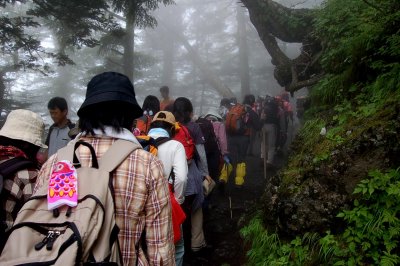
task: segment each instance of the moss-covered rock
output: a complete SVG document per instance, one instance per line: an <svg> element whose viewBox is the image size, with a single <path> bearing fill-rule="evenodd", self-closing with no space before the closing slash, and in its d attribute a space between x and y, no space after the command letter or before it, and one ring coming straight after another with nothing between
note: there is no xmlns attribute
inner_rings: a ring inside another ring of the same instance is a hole
<svg viewBox="0 0 400 266"><path fill-rule="evenodd" d="M305 125L294 142L292 153L287 168L283 169L276 177L270 180L263 199L264 205L264 219L267 224L277 226L281 232L291 235L295 235L305 232L323 232L340 228L336 216L339 211L347 207L354 199L353 192L356 185L367 176L371 170L397 167L400 162L399 152L400 146L399 138L400 127L399 104L391 99L388 104L382 105L383 109L368 117L362 116L350 119L340 126L340 130L336 130L335 137L329 136L329 131L337 129L334 122L328 120L333 126L327 128L327 135L319 135L320 130L326 123L322 120L315 120Z"/></svg>

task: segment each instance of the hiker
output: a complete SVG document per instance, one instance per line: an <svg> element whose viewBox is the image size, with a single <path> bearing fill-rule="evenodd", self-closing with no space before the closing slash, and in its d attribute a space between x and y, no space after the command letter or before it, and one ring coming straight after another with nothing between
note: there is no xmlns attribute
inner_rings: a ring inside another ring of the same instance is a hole
<svg viewBox="0 0 400 266"><path fill-rule="evenodd" d="M221 165L220 156L225 164L230 164L230 160L228 156L227 138L226 134L225 125L222 118L215 109L211 109L205 114L205 119L208 119L212 124L215 136L216 136L218 146L217 155L213 154L214 156L209 159L208 157L207 159L209 170L210 175L217 183L220 172Z"/></svg>
<svg viewBox="0 0 400 266"><path fill-rule="evenodd" d="M175 118L171 112L161 111L156 113L152 121L148 135L156 140L156 144L159 140L157 156L162 162L164 167L164 178L173 182L173 190L175 198L179 204L183 204L185 197L184 195L187 181L188 168L184 146L178 141L171 139L175 134ZM183 235L181 232L181 238L175 245L175 259L176 265L183 265L184 243ZM173 181L169 180L173 173Z"/></svg>
<svg viewBox="0 0 400 266"><path fill-rule="evenodd" d="M265 139L264 145L261 145L261 158L266 161L266 169L273 170L275 167L274 161L276 153L276 148L278 137L281 131L284 127L282 116L283 111L280 107L278 102L276 98L268 94L267 94L263 102L262 107L261 120L263 124L263 129L262 127L263 135L263 139Z"/></svg>
<svg viewBox="0 0 400 266"><path fill-rule="evenodd" d="M226 118L226 116L229 110L232 106L230 99L226 98L222 98L220 102L219 113L223 120L227 119Z"/></svg>
<svg viewBox="0 0 400 266"><path fill-rule="evenodd" d="M68 119L68 106L67 102L64 98L60 97L53 97L48 103L48 110L52 119L54 123L50 126L48 134L45 143L48 147L48 157L52 156L55 153L61 148L67 145L67 143L72 139L68 135L69 131L76 125Z"/></svg>
<svg viewBox="0 0 400 266"><path fill-rule="evenodd" d="M171 107L173 105L174 101L174 99L170 98L169 93L169 87L167 86L163 86L160 88L160 92L162 99L160 103L160 110L162 111L166 110L167 105L169 107Z"/></svg>
<svg viewBox="0 0 400 266"><path fill-rule="evenodd" d="M48 148L42 143L42 139L45 125L41 117L37 114L27 110L19 109L10 112L3 127L0 129L0 167L2 175L0 182L1 209L0 210L1 223L0 234L0 252L2 249L5 238L3 234L11 228L19 210L25 202L32 194L39 170L36 155L40 148ZM3 169L8 162L12 162L7 169ZM4 173L8 170L8 174Z"/></svg>
<svg viewBox="0 0 400 266"><path fill-rule="evenodd" d="M280 95L276 96L275 97L279 105L279 126L279 134L277 138L277 142L276 147L277 153L282 153L286 144L289 132L289 130L293 130L293 112L292 107L289 100L289 95L286 91ZM288 122L290 121L291 123Z"/></svg>
<svg viewBox="0 0 400 266"><path fill-rule="evenodd" d="M187 185L185 193L185 201L183 205L187 218L184 225L185 250L189 249L196 254L196 253L207 250L209 247L206 243L203 230L203 218L202 205L204 200L203 187L203 181L206 180L211 183L211 177L209 176L206 155L204 147L205 140L199 125L192 121L193 115L193 107L191 101L184 97L178 97L174 103L174 115L177 121L187 127L191 137L194 141L197 156L188 162L188 168L189 168Z"/></svg>
<svg viewBox="0 0 400 266"><path fill-rule="evenodd" d="M255 147L254 147L257 142L256 140L258 135L259 130L255 130L254 128L250 128L249 131L249 143L247 151L247 155L250 156L254 156L254 151ZM256 99L254 95L252 94L246 94L244 98L244 102L246 102L247 106L251 108L258 116L259 118L258 112L258 108L256 103ZM256 148L259 149L259 147ZM260 128L262 127L257 127Z"/></svg>
<svg viewBox="0 0 400 266"><path fill-rule="evenodd" d="M116 222L120 230L118 236L124 265L174 265L174 249L171 219L171 210L167 180L163 177L163 167L161 161L153 155L141 149L137 149L132 152L126 158L111 174L114 190ZM87 86L86 97L78 112L79 120L79 126L82 132L75 138L90 144L94 149L96 157L100 159L112 145L120 139L139 144L131 131L134 119L142 116L143 112L136 100L134 88L129 78L122 74L114 72L105 72L92 78ZM57 153L42 166L35 190L36 191L47 182L51 174L52 166L57 160ZM91 161L90 150L80 144L76 151L82 165L89 165ZM138 244L139 252L134 245L144 242L146 248Z"/></svg>
<svg viewBox="0 0 400 266"><path fill-rule="evenodd" d="M160 111L160 103L157 97L152 95L148 95L145 99L142 106L143 112L143 116L135 120L135 124L133 132L135 136L140 135L147 135L148 132L150 128L150 126L152 119L156 113Z"/></svg>
<svg viewBox="0 0 400 266"><path fill-rule="evenodd" d="M228 140L228 147L230 155L234 165L236 165L235 178L235 186L240 189L244 183L244 178L246 175L246 162L245 162L247 150L250 142L250 135L252 130L259 130L261 126L259 118L256 112L253 111L250 99L252 97L245 96L242 104L237 103L230 108L225 122ZM219 180L223 184L227 182L227 180L221 179Z"/></svg>

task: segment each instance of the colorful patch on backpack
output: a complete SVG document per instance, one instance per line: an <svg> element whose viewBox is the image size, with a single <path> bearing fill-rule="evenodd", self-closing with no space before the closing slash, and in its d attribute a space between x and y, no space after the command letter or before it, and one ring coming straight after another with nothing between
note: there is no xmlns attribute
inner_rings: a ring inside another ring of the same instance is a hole
<svg viewBox="0 0 400 266"><path fill-rule="evenodd" d="M78 200L78 192L77 173L76 169L71 162L66 160L63 160L56 163L52 169L51 176L49 181L47 198L48 200L48 209L51 210L55 209L63 205L67 205L71 207L77 206Z"/></svg>

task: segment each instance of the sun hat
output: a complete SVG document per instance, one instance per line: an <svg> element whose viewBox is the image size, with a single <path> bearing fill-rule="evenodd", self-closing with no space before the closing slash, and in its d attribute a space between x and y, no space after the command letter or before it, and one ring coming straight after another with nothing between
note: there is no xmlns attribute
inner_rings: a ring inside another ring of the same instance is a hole
<svg viewBox="0 0 400 266"><path fill-rule="evenodd" d="M18 109L10 112L8 115L4 125L0 131L0 135L12 139L21 140L32 144L42 148L47 148L47 145L42 143L42 138L44 131L45 126L42 118L37 114L31 111L22 109Z"/></svg>
<svg viewBox="0 0 400 266"><path fill-rule="evenodd" d="M143 115L143 111L137 102L133 85L127 76L116 72L104 72L93 77L90 81L87 86L86 96L84 101L77 113L78 117L82 112L85 109L89 106L100 103L116 101L128 103L132 106L132 113L135 117L133 118L138 118Z"/></svg>
<svg viewBox="0 0 400 266"><path fill-rule="evenodd" d="M168 123L172 125L175 125L176 121L174 116L171 112L165 111L161 111L157 113L156 113L152 120L152 123L158 121L163 121Z"/></svg>

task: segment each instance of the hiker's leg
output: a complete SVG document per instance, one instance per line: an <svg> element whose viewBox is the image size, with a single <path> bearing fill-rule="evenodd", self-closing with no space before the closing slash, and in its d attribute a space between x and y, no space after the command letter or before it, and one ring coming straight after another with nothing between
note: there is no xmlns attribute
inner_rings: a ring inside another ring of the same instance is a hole
<svg viewBox="0 0 400 266"><path fill-rule="evenodd" d="M182 203L182 207L186 215L186 218L184 222L182 228L183 230L184 246L185 251L190 250L191 236L191 207L193 202L196 195L187 195L186 197L185 195L185 200L183 204Z"/></svg>
<svg viewBox="0 0 400 266"><path fill-rule="evenodd" d="M192 251L198 251L202 248L206 246L206 243L204 235L203 226L203 216L202 207L198 208L193 212L192 213L191 221L192 225L191 230L192 231L191 246Z"/></svg>
<svg viewBox="0 0 400 266"><path fill-rule="evenodd" d="M182 224L181 226L181 238L175 245L175 258L176 266L182 266L183 264L184 250L185 252L184 243L183 233Z"/></svg>
<svg viewBox="0 0 400 266"><path fill-rule="evenodd" d="M207 159L209 174L212 179L217 182L218 180L218 176L220 172L219 170L220 166L220 155L218 151L214 152L207 154Z"/></svg>
<svg viewBox="0 0 400 266"><path fill-rule="evenodd" d="M277 134L276 130L277 130L275 125L273 124L265 124L265 127L267 135L267 155L268 153L267 159L267 163L273 165L274 161L276 146L276 140Z"/></svg>
<svg viewBox="0 0 400 266"><path fill-rule="evenodd" d="M244 180L246 173L246 153L249 143L249 137L247 136L241 136L237 138L238 158L238 163L237 161L235 180L235 185L240 186L244 185Z"/></svg>

